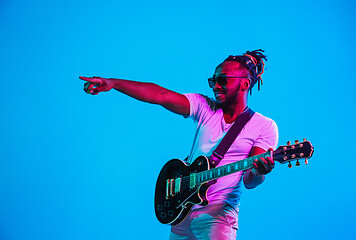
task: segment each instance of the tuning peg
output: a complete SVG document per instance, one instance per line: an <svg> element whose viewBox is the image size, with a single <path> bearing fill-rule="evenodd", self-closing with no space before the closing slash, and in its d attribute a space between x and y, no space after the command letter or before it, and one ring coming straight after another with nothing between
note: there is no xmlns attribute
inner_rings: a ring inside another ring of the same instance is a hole
<svg viewBox="0 0 356 240"><path fill-rule="evenodd" d="M300 164L298 160L297 159L296 166L300 166Z"/></svg>
<svg viewBox="0 0 356 240"><path fill-rule="evenodd" d="M305 165L309 164L308 163L308 158L306 158L305 161Z"/></svg>
<svg viewBox="0 0 356 240"><path fill-rule="evenodd" d="M290 161L289 162L288 167L291 168L292 168L292 165Z"/></svg>
<svg viewBox="0 0 356 240"><path fill-rule="evenodd" d="M299 140L295 140L295 144L298 144L299 142Z"/></svg>
<svg viewBox="0 0 356 240"><path fill-rule="evenodd" d="M303 138L303 141L307 141L306 138Z"/></svg>
<svg viewBox="0 0 356 240"><path fill-rule="evenodd" d="M291 143L291 141L288 141L287 143L288 147Z"/></svg>

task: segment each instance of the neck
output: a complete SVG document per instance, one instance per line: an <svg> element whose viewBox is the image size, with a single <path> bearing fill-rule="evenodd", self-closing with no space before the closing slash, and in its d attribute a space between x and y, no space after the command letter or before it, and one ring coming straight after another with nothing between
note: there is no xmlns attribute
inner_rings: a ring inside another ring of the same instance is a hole
<svg viewBox="0 0 356 240"><path fill-rule="evenodd" d="M247 106L247 97L240 97L242 98L238 98L237 101L227 105L227 106L222 107L225 123L231 123L235 121L239 114L241 114L243 111Z"/></svg>

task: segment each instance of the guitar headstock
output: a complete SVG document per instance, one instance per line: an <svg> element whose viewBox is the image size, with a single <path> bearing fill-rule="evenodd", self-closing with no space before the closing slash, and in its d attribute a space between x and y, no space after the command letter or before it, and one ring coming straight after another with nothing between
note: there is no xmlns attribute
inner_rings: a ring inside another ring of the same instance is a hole
<svg viewBox="0 0 356 240"><path fill-rule="evenodd" d="M291 161L297 160L296 166L300 166L298 159L305 158L305 164L309 163L308 162L308 158L312 157L314 150L314 149L311 143L305 139L300 144L298 140L294 141L296 142L292 146L288 140L287 145L278 147L275 151L274 150L273 157L274 161L277 161L282 164L283 164L289 161L288 167L292 167L292 166L290 162Z"/></svg>

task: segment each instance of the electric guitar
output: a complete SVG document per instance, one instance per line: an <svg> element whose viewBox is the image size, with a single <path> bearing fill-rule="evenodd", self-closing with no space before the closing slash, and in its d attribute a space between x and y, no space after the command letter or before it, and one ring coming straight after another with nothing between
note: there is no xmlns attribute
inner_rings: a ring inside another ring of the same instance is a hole
<svg viewBox="0 0 356 240"><path fill-rule="evenodd" d="M289 162L289 167L292 166L290 161L297 160L296 166L301 165L297 159L304 158L307 165L307 159L312 156L314 149L310 142L305 140L299 143L298 141L292 146L289 141L286 146L281 146L274 151L268 151L262 154L254 156L248 158L215 168L210 162L208 157L204 156L200 156L194 160L192 164L188 165L183 161L178 159L172 159L165 164L160 173L157 180L155 192L155 201L154 205L156 217L161 223L175 225L181 222L190 211L195 204L206 206L209 202L206 196L207 191L210 186L215 183L218 178L249 169L253 167L253 161L260 158L273 157L273 160L282 164Z"/></svg>

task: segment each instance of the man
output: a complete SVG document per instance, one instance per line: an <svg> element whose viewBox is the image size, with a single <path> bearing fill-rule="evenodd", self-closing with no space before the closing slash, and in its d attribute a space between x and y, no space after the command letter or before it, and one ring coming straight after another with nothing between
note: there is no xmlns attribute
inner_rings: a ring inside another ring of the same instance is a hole
<svg viewBox="0 0 356 240"><path fill-rule="evenodd" d="M237 56L229 56L225 61L218 65L212 78L209 78L209 85L213 90L216 101L199 94L180 94L151 83L138 82L118 79L94 77L90 78L84 77L79 78L86 81L84 88L86 92L93 95L114 89L141 101L160 105L173 112L193 119L197 124L197 130L192 149L187 161L189 164L198 156L203 155L210 156L238 116L247 109L247 101L248 93L257 82L259 87L264 67L264 60L263 50L257 50ZM170 239L208 239L219 240L236 239L239 200L241 193L241 182L249 189L255 187L263 182L266 174L274 168L273 158L255 160L253 169L236 173L218 179L216 183L209 188L207 194L209 205L205 206L195 205L192 210L184 220L177 225L172 226L171 230ZM223 165L266 152L269 148L275 149L278 141L278 130L274 121L256 112L242 130L225 155L219 165Z"/></svg>

